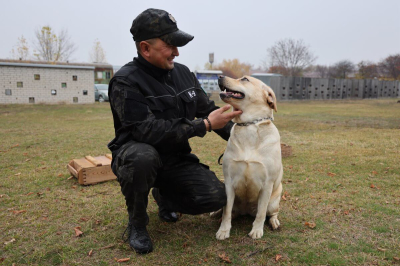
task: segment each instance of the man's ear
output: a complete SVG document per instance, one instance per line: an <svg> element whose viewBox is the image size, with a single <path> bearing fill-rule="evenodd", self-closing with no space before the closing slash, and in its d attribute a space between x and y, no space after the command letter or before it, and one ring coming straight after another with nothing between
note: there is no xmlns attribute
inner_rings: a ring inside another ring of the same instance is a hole
<svg viewBox="0 0 400 266"><path fill-rule="evenodd" d="M266 88L264 88L264 93L266 102L269 107L277 112L277 108L276 99L274 92L273 93L272 89Z"/></svg>
<svg viewBox="0 0 400 266"><path fill-rule="evenodd" d="M145 57L149 57L150 55L150 45L149 43L145 41L141 41L139 45L140 45L141 54Z"/></svg>

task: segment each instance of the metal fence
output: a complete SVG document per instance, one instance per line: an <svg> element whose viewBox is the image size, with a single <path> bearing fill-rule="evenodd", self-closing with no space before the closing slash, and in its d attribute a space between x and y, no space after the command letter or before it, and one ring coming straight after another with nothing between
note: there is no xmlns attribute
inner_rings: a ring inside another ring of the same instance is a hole
<svg viewBox="0 0 400 266"><path fill-rule="evenodd" d="M261 75L260 77L254 76L271 87L274 91L278 100L319 100L342 99L355 99L378 98L400 98L400 81L387 81L372 79L366 79L362 80L354 79L329 79L313 78L291 77L269 77L264 79Z"/></svg>

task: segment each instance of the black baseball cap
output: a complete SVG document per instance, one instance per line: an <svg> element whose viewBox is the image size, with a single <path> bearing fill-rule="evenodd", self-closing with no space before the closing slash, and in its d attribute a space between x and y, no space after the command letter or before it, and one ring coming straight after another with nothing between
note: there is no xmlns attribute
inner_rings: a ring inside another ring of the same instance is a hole
<svg viewBox="0 0 400 266"><path fill-rule="evenodd" d="M154 38L160 38L165 42L171 45L178 47L184 46L195 37L191 35L178 29L176 22L173 16L164 10L156 9L151 8L144 11L135 18L130 29L131 34L132 33L134 41L138 42Z"/></svg>

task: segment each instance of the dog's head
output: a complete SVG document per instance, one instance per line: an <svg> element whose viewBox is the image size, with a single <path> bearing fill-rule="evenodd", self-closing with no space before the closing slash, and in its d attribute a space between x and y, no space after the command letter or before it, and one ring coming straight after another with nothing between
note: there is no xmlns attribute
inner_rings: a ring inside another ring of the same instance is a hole
<svg viewBox="0 0 400 266"><path fill-rule="evenodd" d="M223 101L233 106L235 110L242 110L243 112L235 122L240 122L237 120L245 121L249 121L252 119L257 119L265 117L273 117L273 110L277 112L276 96L271 88L258 79L248 76L237 79L233 79L228 77L220 76L218 80L218 83L221 90L220 96Z"/></svg>

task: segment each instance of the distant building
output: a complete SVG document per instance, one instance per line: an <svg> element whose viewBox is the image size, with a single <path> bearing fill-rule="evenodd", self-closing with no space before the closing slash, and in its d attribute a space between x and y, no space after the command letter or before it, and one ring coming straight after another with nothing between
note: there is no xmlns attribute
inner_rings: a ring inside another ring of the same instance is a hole
<svg viewBox="0 0 400 266"><path fill-rule="evenodd" d="M214 91L219 91L218 82L218 78L221 74L222 76L222 71L218 70L198 70L194 71L195 75L203 89L208 93L210 93Z"/></svg>
<svg viewBox="0 0 400 266"><path fill-rule="evenodd" d="M24 103L49 103L53 104L62 103L94 103L94 85L95 81L94 76L95 66L91 64L65 63L52 63L37 61L0 60L0 104Z"/></svg>
<svg viewBox="0 0 400 266"><path fill-rule="evenodd" d="M95 67L94 72L95 72L94 79L95 83L98 84L108 84L115 72L114 70L114 66L110 65L111 64L99 63L92 63L90 64L79 64L82 65L93 66Z"/></svg>
<svg viewBox="0 0 400 266"><path fill-rule="evenodd" d="M266 85L271 86L270 83L270 78L273 77L278 77L282 76L281 74L269 73L255 73L251 74L251 76L256 78L264 82Z"/></svg>

